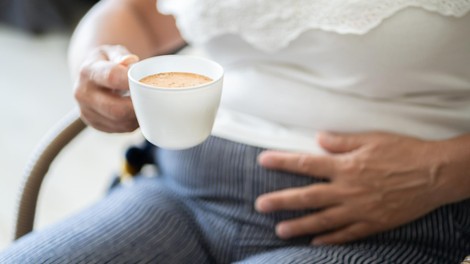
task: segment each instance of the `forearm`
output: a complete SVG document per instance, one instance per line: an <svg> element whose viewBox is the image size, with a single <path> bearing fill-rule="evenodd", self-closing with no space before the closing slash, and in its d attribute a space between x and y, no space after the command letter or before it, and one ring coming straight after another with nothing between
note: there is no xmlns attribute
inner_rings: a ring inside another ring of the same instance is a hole
<svg viewBox="0 0 470 264"><path fill-rule="evenodd" d="M142 58L164 53L170 51L183 43L177 31L172 17L161 15L156 11L156 0L123 0L119 1L111 0L106 0L100 2L92 8L82 20L76 29L72 37L69 48L69 65L73 77L76 77L81 64L86 54L99 45L108 44L112 45L117 44L125 46L131 52Z"/></svg>

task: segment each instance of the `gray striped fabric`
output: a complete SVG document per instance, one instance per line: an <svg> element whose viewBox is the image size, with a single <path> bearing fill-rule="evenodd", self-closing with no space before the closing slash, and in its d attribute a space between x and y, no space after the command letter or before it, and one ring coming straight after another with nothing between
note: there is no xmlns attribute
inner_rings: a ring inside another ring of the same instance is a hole
<svg viewBox="0 0 470 264"><path fill-rule="evenodd" d="M156 159L159 169L159 176L154 178L138 177L132 185L117 187L101 201L80 213L42 230L28 235L16 242L0 254L0 263L236 263L445 263L459 263L470 251L470 205L468 201L441 208L414 222L394 230L353 243L339 246L309 246L310 236L286 241L278 239L274 233L274 224L281 220L299 216L309 212L282 212L263 215L255 212L253 205L255 200L260 194L289 187L298 186L320 182L309 177L266 170L257 165L256 158L262 149L235 143L213 137L200 146L183 151L156 150Z"/></svg>

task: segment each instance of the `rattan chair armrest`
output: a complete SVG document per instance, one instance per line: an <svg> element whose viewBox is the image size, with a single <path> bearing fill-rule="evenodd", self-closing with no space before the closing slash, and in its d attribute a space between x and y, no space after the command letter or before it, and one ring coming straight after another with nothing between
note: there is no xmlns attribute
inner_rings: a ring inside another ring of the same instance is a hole
<svg viewBox="0 0 470 264"><path fill-rule="evenodd" d="M17 239L33 230L37 202L40 188L43 181L48 171L51 164L64 147L78 135L87 125L81 120L78 110L74 110L70 112L53 127L40 142L33 152L29 160L23 175L23 182L20 195L15 230L15 239Z"/></svg>

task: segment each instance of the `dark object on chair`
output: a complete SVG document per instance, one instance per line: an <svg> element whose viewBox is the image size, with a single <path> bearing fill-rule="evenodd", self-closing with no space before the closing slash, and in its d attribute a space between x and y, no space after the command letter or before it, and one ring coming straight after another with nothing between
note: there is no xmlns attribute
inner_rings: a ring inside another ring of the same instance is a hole
<svg viewBox="0 0 470 264"><path fill-rule="evenodd" d="M142 144L138 145L130 146L127 150L125 154L125 160L120 172L120 174L115 177L111 183L109 190L112 190L112 188L130 179L140 173L144 166L150 164L154 165L154 152L155 146L146 140Z"/></svg>
<svg viewBox="0 0 470 264"><path fill-rule="evenodd" d="M468 256L464 257L466 258L460 263L463 264L470 264L470 255Z"/></svg>

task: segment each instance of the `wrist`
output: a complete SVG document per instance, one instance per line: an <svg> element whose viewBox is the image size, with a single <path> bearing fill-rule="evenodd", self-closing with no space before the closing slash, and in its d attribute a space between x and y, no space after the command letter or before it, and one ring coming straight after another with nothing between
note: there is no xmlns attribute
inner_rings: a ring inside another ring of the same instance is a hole
<svg viewBox="0 0 470 264"><path fill-rule="evenodd" d="M430 167L430 173L435 175L436 179L435 184L436 190L442 204L448 204L464 200L470 198L470 134L446 140L433 142L433 151L429 152L433 156L428 160L431 162Z"/></svg>

